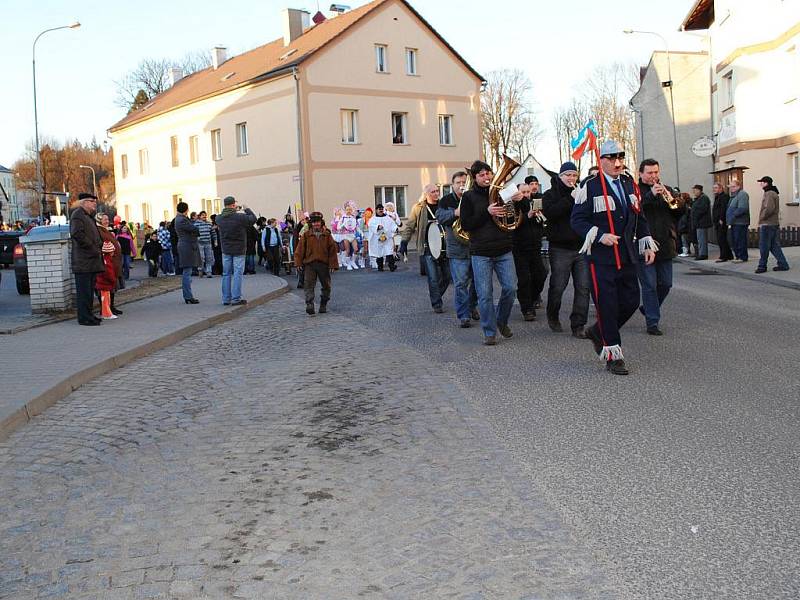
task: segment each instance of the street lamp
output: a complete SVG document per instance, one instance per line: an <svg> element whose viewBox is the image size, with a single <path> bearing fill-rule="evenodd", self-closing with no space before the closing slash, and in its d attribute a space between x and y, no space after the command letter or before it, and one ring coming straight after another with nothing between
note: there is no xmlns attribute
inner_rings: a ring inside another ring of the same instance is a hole
<svg viewBox="0 0 800 600"><path fill-rule="evenodd" d="M97 196L97 192L96 175L95 170L93 167L85 165L79 165L79 168L87 169L91 170L92 174L93 186L93 194L96 198Z"/></svg>
<svg viewBox="0 0 800 600"><path fill-rule="evenodd" d="M33 43L32 55L33 59L33 87L34 109L35 131L36 172L36 178L38 191L41 195L41 217L43 218L46 206L43 186L41 166L39 142L38 121L38 114L36 88L36 62L35 58L36 44L41 37L46 33L53 31L64 29L77 29L82 25L76 20L73 24L47 29L38 34Z"/></svg>
<svg viewBox="0 0 800 600"><path fill-rule="evenodd" d="M667 59L668 77L668 81L662 83L662 87L667 87L669 90L671 119L672 119L673 138L676 178L675 184L680 190L680 174L678 152L677 137L674 108L673 83L671 72L671 63L669 47L668 43L665 37L657 32L639 30L627 29L622 32L628 34L637 34L654 35L661 39L664 45Z"/></svg>

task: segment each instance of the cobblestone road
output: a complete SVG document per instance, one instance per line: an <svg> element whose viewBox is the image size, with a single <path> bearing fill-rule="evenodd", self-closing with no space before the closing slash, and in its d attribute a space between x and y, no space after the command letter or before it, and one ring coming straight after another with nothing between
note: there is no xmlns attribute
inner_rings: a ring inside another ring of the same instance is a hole
<svg viewBox="0 0 800 600"><path fill-rule="evenodd" d="M306 319L301 299L286 295L238 320L208 331L126 367L75 392L0 445L0 598L134 599L139 598L508 598L543 599L616 598L618 594L525 478L510 465L482 422L471 418L455 386L425 356L335 313ZM405 375L392 372L390 364L402 364Z"/></svg>

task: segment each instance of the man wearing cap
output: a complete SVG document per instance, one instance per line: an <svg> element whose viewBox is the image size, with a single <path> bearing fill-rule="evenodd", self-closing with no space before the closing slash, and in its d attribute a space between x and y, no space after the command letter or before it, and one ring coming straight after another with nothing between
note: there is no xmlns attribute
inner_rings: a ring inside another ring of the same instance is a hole
<svg viewBox="0 0 800 600"><path fill-rule="evenodd" d="M639 305L639 289L636 267L641 254L646 265L652 264L658 247L652 237L635 193L632 179L623 175L625 153L616 142L610 140L603 143L600 149L600 173L576 192L575 203L571 216L572 229L585 240L580 251L586 255L591 276L591 291L597 310L598 321L586 330L587 337L592 341L595 351L606 364L607 370L618 375L628 375L621 344L620 329L636 311Z"/></svg>
<svg viewBox="0 0 800 600"><path fill-rule="evenodd" d="M331 293L331 272L339 269L338 256L338 245L334 241L330 230L326 228L322 213L314 211L310 214L309 219L310 227L300 235L294 255L295 264L298 270L302 269L304 274L304 287L307 315L315 315L314 301L316 281L320 280L321 290L319 313L326 313Z"/></svg>
<svg viewBox="0 0 800 600"><path fill-rule="evenodd" d="M550 329L555 332L563 332L559 315L564 291L572 276L573 285L573 301L570 323L573 336L582 339L586 337L584 330L588 318L589 296L589 272L586 262L579 252L583 241L572 229L570 219L574 203L573 195L578 178L577 168L573 162L567 161L560 167L558 178L554 177L550 189L544 193L542 211L547 220L547 236L549 244L550 278L547 302L547 318Z"/></svg>
<svg viewBox="0 0 800 600"><path fill-rule="evenodd" d="M517 296L524 321L536 321L535 303L543 287L546 274L541 258L541 247L543 232L544 217L541 212L541 200L538 207L533 204L531 185L538 185L538 181L532 175L516 186L522 197L515 203L522 216L519 226L514 229L512 237L513 241L512 247L517 280Z"/></svg>
<svg viewBox="0 0 800 600"><path fill-rule="evenodd" d="M765 176L758 180L764 193L759 215L759 243L760 257L758 266L755 273L759 274L767 271L767 264L770 252L777 258L777 266L773 267L773 271L789 271L789 265L781 248L778 236L779 220L779 191L773 184L773 179L769 176Z"/></svg>
<svg viewBox="0 0 800 600"><path fill-rule="evenodd" d="M222 300L224 305L239 305L246 304L246 300L242 298L241 289L247 248L248 228L252 230L257 216L247 207L241 213L234 197L229 196L224 199L224 207L222 213L216 217L216 222L219 232L222 254L223 271L222 280Z"/></svg>
<svg viewBox="0 0 800 600"><path fill-rule="evenodd" d="M72 243L71 264L75 279L77 314L78 324L88 326L98 326L103 321L93 314L93 298L96 275L104 271L105 267L102 252L102 240L93 216L96 212L97 204L97 197L87 193L80 193L78 205L72 212L70 218L70 235Z"/></svg>

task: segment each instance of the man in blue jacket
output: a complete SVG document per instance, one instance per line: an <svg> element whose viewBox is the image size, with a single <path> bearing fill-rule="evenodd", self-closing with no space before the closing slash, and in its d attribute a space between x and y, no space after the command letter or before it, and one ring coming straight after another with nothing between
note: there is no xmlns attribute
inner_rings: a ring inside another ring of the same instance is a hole
<svg viewBox="0 0 800 600"><path fill-rule="evenodd" d="M726 221L730 228L731 245L735 258L732 262L737 263L747 262L748 258L747 243L747 237L750 220L749 205L749 196L745 190L741 187L741 184L737 178L732 178L729 183L730 199L726 213Z"/></svg>
<svg viewBox="0 0 800 600"><path fill-rule="evenodd" d="M652 238L631 178L623 175L625 153L616 142L610 140L603 143L600 149L600 172L576 192L571 219L572 228L585 241L580 251L585 254L590 270L592 295L597 311L598 321L586 330L587 337L593 342L595 351L606 363L607 370L618 375L628 375L621 346L620 329L638 309L640 297L636 266L641 253L646 264L652 264L658 247Z"/></svg>

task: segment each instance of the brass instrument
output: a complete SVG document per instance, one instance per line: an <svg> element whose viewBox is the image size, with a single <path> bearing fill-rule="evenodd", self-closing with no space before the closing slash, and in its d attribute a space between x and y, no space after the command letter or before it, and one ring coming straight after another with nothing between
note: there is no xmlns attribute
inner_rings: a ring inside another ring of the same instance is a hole
<svg viewBox="0 0 800 600"><path fill-rule="evenodd" d="M457 240L464 245L468 245L470 240L469 237L469 233L462 228L460 218L456 218L453 223L452 228L454 234ZM465 170L467 174L468 180L462 191L462 197L459 202L458 209L460 209L463 199L463 195L471 186L471 178L469 174L469 169L468 166Z"/></svg>
<svg viewBox="0 0 800 600"><path fill-rule="evenodd" d="M516 170L521 166L517 161L504 154L503 157L503 164L490 183L489 196L490 205L496 205L503 206L505 210L503 215L499 217L492 216L493 221L501 230L509 232L515 230L521 223L523 215L513 201L505 202L499 197L499 192L513 175Z"/></svg>
<svg viewBox="0 0 800 600"><path fill-rule="evenodd" d="M663 194L659 194L662 198L667 204L671 210L675 210L679 208L678 200L673 197L668 188L661 183L660 180L656 182L664 187L665 193Z"/></svg>

